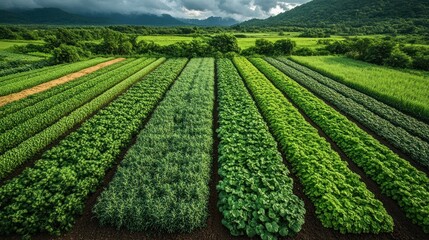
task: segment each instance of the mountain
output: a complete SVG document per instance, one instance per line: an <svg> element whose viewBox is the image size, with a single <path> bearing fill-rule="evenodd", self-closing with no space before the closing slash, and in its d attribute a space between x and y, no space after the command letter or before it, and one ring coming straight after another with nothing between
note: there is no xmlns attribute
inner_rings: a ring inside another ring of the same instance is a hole
<svg viewBox="0 0 429 240"><path fill-rule="evenodd" d="M231 26L239 23L239 22L232 18L228 18L216 17L212 16L210 17L202 20L196 19L178 19L181 21L188 24L199 26Z"/></svg>
<svg viewBox="0 0 429 240"><path fill-rule="evenodd" d="M13 24L40 24L63 25L136 25L159 26L179 26L190 25L190 24L182 22L171 16L166 14L160 16L151 14L128 14L130 15L111 13L96 13L83 15L70 13L57 8L36 8L38 9L24 10L0 10L0 23Z"/></svg>
<svg viewBox="0 0 429 240"><path fill-rule="evenodd" d="M25 10L0 10L0 23L17 24L51 24L66 25L64 24L73 25L82 25L99 24L103 23L106 19L98 19L86 17L80 15L74 14L69 13L57 8L35 8L37 9Z"/></svg>
<svg viewBox="0 0 429 240"><path fill-rule="evenodd" d="M429 26L429 0L314 0L297 7L291 10L269 18L264 20L253 19L243 23L239 26L279 26L320 27L327 27L333 24L341 24L354 27L371 26L375 24L393 22L397 23L403 21L412 21L417 24Z"/></svg>

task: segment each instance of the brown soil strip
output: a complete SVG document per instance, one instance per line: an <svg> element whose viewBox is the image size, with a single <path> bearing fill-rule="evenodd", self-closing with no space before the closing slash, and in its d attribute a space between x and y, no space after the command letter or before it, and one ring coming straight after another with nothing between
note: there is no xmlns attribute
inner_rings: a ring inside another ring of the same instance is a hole
<svg viewBox="0 0 429 240"><path fill-rule="evenodd" d="M59 78L33 87L28 89L23 90L17 93L13 93L5 96L0 97L0 107L12 102L19 100L26 97L49 89L56 86L76 79L96 71L100 69L121 61L125 60L125 58L119 58L104 62L96 65L65 76Z"/></svg>

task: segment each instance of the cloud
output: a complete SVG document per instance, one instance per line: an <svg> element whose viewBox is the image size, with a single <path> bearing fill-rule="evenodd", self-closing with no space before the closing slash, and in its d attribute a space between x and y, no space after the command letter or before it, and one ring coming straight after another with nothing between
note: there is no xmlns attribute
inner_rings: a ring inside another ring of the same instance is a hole
<svg viewBox="0 0 429 240"><path fill-rule="evenodd" d="M206 18L210 16L232 17L238 20L246 20L252 18L265 18L283 12L311 0L210 0L159 0L155 1L151 0L0 0L0 9L23 8L55 7L68 11L76 13L101 12L116 13L141 13L164 14L169 14L175 17L190 18Z"/></svg>

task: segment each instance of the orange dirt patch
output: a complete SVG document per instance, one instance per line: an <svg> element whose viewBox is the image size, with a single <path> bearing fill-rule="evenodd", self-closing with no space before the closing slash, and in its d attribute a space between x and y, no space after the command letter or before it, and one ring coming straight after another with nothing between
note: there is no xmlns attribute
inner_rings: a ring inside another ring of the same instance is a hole
<svg viewBox="0 0 429 240"><path fill-rule="evenodd" d="M23 90L17 93L13 93L5 96L0 97L0 107L12 102L19 100L26 97L49 89L56 86L76 79L96 71L100 69L121 61L125 60L125 58L119 58L104 62L91 67L81 70L77 72L66 75L62 77L33 87L28 89Z"/></svg>

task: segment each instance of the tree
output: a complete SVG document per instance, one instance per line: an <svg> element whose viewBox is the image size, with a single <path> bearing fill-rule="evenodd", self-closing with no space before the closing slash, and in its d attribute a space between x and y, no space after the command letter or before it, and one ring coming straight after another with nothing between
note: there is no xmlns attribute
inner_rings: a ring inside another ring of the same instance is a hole
<svg viewBox="0 0 429 240"><path fill-rule="evenodd" d="M257 39L255 42L255 49L256 53L260 54L269 55L273 55L275 52L274 43L271 42L271 41L264 39Z"/></svg>
<svg viewBox="0 0 429 240"><path fill-rule="evenodd" d="M61 63L68 63L80 61L79 50L78 48L74 46L70 46L63 44L61 44L61 45L53 50L53 61L58 64Z"/></svg>
<svg viewBox="0 0 429 240"><path fill-rule="evenodd" d="M290 55L296 45L296 43L295 42L290 40L291 39L280 39L282 40L278 40L274 43L274 47L276 54L286 55Z"/></svg>
<svg viewBox="0 0 429 240"><path fill-rule="evenodd" d="M412 58L405 53L401 51L398 47L395 47L391 53L390 57L385 60L385 64L389 66L401 68L405 68L410 67L412 62Z"/></svg>
<svg viewBox="0 0 429 240"><path fill-rule="evenodd" d="M209 38L208 44L213 48L214 52L218 51L224 53L230 52L234 52L239 53L240 51L237 40L235 36L230 34L221 34L213 36L210 40Z"/></svg>

